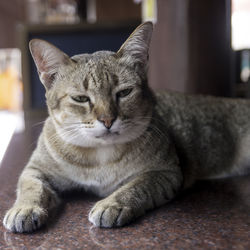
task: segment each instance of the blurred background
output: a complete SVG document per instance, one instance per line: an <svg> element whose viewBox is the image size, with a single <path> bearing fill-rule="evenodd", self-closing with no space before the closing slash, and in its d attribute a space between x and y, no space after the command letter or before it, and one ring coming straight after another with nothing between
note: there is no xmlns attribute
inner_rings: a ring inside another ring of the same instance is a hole
<svg viewBox="0 0 250 250"><path fill-rule="evenodd" d="M13 133L23 131L33 117L46 117L46 111L43 87L40 83L28 49L28 41L35 37L50 41L71 56L80 53L89 53L102 49L116 51L137 25L144 21L149 20L153 21L155 25L150 51L149 83L152 88L158 90L173 90L193 94L205 94L229 97L250 98L250 0L130 0L13 0L0 2L0 75L0 162Z"/></svg>

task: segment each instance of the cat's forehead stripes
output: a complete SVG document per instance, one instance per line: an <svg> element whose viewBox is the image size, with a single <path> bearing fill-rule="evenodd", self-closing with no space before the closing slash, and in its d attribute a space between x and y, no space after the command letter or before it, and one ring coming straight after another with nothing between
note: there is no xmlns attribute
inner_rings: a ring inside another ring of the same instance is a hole
<svg viewBox="0 0 250 250"><path fill-rule="evenodd" d="M86 91L88 90L88 80L85 78L83 82L83 85Z"/></svg>
<svg viewBox="0 0 250 250"><path fill-rule="evenodd" d="M99 84L97 83L99 82L95 74L91 73L90 73L89 77L89 81L94 87L98 87Z"/></svg>
<svg viewBox="0 0 250 250"><path fill-rule="evenodd" d="M82 55L82 57L77 58L77 64L75 68L75 72L77 72L75 77L74 82L79 83L85 91L92 90L100 90L104 88L116 87L119 83L119 78L118 76L119 70L116 69L119 68L117 64L117 60L112 53L108 52L108 54L103 52L95 53L91 55ZM81 75L79 78L79 69L81 71Z"/></svg>
<svg viewBox="0 0 250 250"><path fill-rule="evenodd" d="M85 74L86 75L84 80L82 82L85 89L85 90L92 89L99 89L108 87L117 86L119 82L119 80L118 76L114 73L112 73L104 63L99 63L101 62L94 64L92 61L90 64L91 66Z"/></svg>
<svg viewBox="0 0 250 250"><path fill-rule="evenodd" d="M103 72L105 77L105 78L107 82L110 82L109 74L105 71Z"/></svg>
<svg viewBox="0 0 250 250"><path fill-rule="evenodd" d="M111 75L111 80L113 85L116 86L119 84L119 79L117 75L116 74L112 74L111 72L110 77Z"/></svg>
<svg viewBox="0 0 250 250"><path fill-rule="evenodd" d="M102 73L101 71L101 76L102 80L106 82L108 86L114 85L112 86L117 86L119 82L118 76L117 75L113 73L108 71L107 69L103 68Z"/></svg>

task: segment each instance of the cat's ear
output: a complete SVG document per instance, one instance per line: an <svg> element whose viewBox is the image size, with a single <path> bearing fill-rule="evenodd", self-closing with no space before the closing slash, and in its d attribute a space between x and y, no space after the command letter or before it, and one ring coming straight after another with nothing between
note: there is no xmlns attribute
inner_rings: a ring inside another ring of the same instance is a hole
<svg viewBox="0 0 250 250"><path fill-rule="evenodd" d="M50 89L52 85L57 73L58 73L59 66L68 64L70 62L70 58L64 53L53 45L43 40L38 39L34 39L29 42L29 48L37 68L40 79L44 86L45 86L46 90Z"/></svg>
<svg viewBox="0 0 250 250"><path fill-rule="evenodd" d="M128 64L140 63L146 66L148 61L148 55L151 38L153 30L153 26L152 22L145 22L136 28L134 31L125 42L118 51L117 56L123 60Z"/></svg>

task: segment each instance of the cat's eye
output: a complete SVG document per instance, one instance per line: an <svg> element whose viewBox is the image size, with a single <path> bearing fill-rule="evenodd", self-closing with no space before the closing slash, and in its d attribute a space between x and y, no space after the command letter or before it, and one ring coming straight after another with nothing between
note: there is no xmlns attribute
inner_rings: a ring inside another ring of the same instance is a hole
<svg viewBox="0 0 250 250"><path fill-rule="evenodd" d="M88 96L83 96L85 95L81 96L77 96L71 97L74 101L81 103L89 102L90 100Z"/></svg>
<svg viewBox="0 0 250 250"><path fill-rule="evenodd" d="M129 89L125 89L120 91L116 93L117 98L122 98L130 94L132 90L132 88L127 88Z"/></svg>

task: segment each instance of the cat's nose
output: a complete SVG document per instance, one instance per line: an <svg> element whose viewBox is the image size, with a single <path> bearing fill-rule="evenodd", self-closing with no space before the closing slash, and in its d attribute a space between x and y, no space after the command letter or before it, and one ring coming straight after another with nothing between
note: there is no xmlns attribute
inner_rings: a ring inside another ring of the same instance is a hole
<svg viewBox="0 0 250 250"><path fill-rule="evenodd" d="M101 122L102 122L107 129L110 129L116 119L115 117L109 117L101 116L97 119Z"/></svg>

